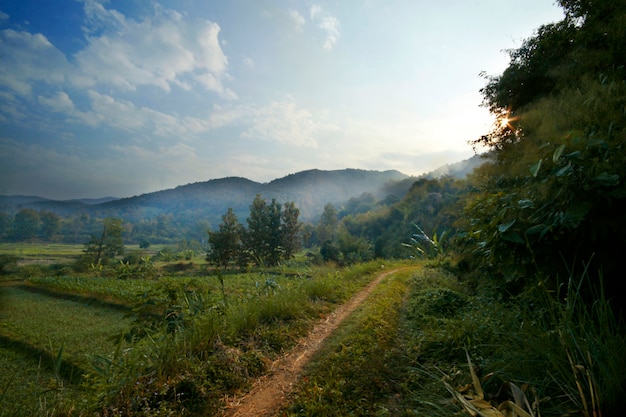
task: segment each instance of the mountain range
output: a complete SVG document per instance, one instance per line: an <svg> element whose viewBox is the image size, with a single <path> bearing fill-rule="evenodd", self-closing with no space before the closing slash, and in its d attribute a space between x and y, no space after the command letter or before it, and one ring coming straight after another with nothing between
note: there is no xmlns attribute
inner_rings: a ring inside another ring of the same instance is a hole
<svg viewBox="0 0 626 417"><path fill-rule="evenodd" d="M98 217L116 217L131 221L139 221L156 217L161 214L170 214L185 222L203 219L216 226L228 208L232 208L240 219L245 219L249 212L249 207L256 195L260 195L267 200L275 199L281 204L292 200L300 210L301 221L313 221L318 218L326 204L340 205L365 193L371 193L377 200L393 196L398 199L403 197L417 178L409 176L395 170L377 171L350 169L327 171L312 169L288 175L267 183L261 183L238 177L230 177L188 184L169 189L126 198L108 197L97 199L52 200L34 196L0 196L0 212L12 214L24 208L53 212L63 217L85 214ZM424 176L440 176L445 174L460 177L467 175L479 162L477 156L467 160L443 167Z"/></svg>

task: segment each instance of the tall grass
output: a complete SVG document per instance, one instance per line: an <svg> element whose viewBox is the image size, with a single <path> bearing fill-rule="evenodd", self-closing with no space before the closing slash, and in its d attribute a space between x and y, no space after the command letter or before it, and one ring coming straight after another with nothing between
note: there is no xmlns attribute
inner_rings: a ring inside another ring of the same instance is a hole
<svg viewBox="0 0 626 417"><path fill-rule="evenodd" d="M584 295L580 288L593 288L586 270L580 277L571 277L565 285L565 298L559 298L541 284L517 299L505 303L470 293L452 278L421 279L414 289L406 309L403 340L406 344L406 365L404 403L406 412L439 416L445 416L464 409L480 415L503 416L514 408L519 415L607 417L623 415L623 395L626 384L626 358L623 354L626 338L624 322L616 316L601 288ZM516 407L523 403L528 414L521 413Z"/></svg>
<svg viewBox="0 0 626 417"><path fill-rule="evenodd" d="M530 351L539 358L544 365L544 378L535 382L538 388L554 399L546 408L556 413L576 411L584 416L613 416L624 415L623 396L626 391L626 356L623 352L626 342L626 327L622 317L617 316L601 286L594 286L588 270L584 270L579 277L572 275L564 285L566 296L562 301L541 285L536 289L536 297L540 302L539 307L527 312L527 320L522 328L522 333ZM582 287L590 290L589 294L583 294Z"/></svg>

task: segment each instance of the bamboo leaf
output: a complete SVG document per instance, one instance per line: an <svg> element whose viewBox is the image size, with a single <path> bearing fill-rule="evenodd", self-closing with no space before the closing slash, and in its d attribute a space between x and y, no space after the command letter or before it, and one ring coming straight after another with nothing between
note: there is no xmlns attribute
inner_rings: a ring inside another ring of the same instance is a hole
<svg viewBox="0 0 626 417"><path fill-rule="evenodd" d="M558 170L555 174L555 176L560 177L570 173L572 170L571 163L568 163L566 166Z"/></svg>
<svg viewBox="0 0 626 417"><path fill-rule="evenodd" d="M604 172L594 178L594 180L604 186L614 186L619 184L619 176L615 174L610 174L606 172Z"/></svg>
<svg viewBox="0 0 626 417"><path fill-rule="evenodd" d="M501 233L505 233L516 221L516 219L514 219L506 223L500 224L498 227L498 231Z"/></svg>
<svg viewBox="0 0 626 417"><path fill-rule="evenodd" d="M484 393L482 389L482 387L473 367L471 361L470 357L468 352L466 350L466 354L471 375L473 384L477 394L480 399L484 399Z"/></svg>
<svg viewBox="0 0 626 417"><path fill-rule="evenodd" d="M537 163L533 164L530 168L530 172L533 177L536 177L541 167L542 163L542 159L540 159Z"/></svg>
<svg viewBox="0 0 626 417"><path fill-rule="evenodd" d="M563 153L563 152L565 149L565 145L561 145L554 151L553 156L553 161L554 163L558 162L558 161Z"/></svg>

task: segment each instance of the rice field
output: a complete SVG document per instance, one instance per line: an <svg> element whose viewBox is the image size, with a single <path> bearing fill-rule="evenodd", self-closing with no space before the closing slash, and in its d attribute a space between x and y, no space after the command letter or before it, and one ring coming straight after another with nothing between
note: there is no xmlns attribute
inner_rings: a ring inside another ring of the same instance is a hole
<svg viewBox="0 0 626 417"><path fill-rule="evenodd" d="M4 286L2 290L2 305L0 311L0 411L0 415L45 415L46 408L56 402L55 398L63 390L65 399L69 396L67 391L78 390L75 382L79 381L83 371L90 368L91 355L107 355L115 349L117 337L128 327L129 320L123 311L46 295L11 286Z"/></svg>

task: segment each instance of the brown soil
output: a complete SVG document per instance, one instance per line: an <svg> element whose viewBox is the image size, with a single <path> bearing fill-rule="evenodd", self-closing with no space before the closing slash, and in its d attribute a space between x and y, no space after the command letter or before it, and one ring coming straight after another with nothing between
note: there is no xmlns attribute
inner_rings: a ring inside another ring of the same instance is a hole
<svg viewBox="0 0 626 417"><path fill-rule="evenodd" d="M260 378L249 391L240 397L228 399L227 404L223 413L222 417L241 417L245 416L264 417L275 416L285 404L289 395L296 386L303 368L320 348L327 337L357 308L361 305L376 286L386 277L408 267L382 272L362 290L347 302L339 307L332 313L314 326L313 330L290 351L272 364L268 374Z"/></svg>

